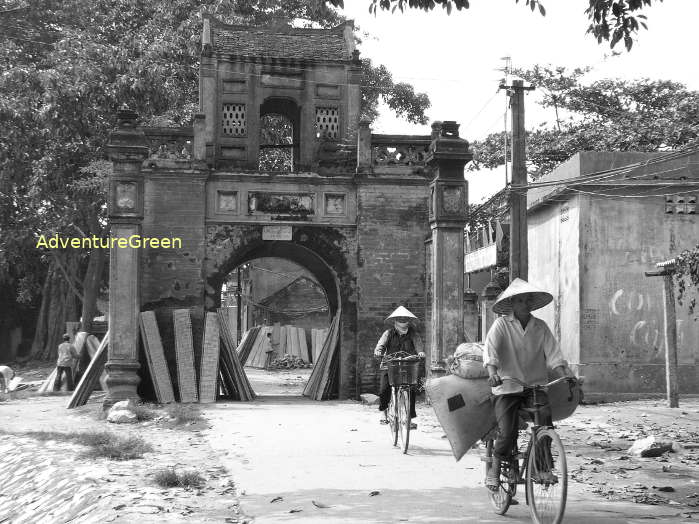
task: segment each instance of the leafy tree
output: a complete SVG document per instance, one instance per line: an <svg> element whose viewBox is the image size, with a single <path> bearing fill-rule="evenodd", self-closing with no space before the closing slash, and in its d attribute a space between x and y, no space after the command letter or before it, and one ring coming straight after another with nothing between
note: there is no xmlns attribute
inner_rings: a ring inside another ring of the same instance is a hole
<svg viewBox="0 0 699 524"><path fill-rule="evenodd" d="M554 126L543 125L527 133L528 170L531 178L537 179L580 151L661 151L673 149L694 141L699 133L699 92L689 90L679 82L643 79L630 81L607 79L584 85L579 81L587 69L548 68L537 66L532 69L516 71L518 75L537 86L544 93L540 105L554 110L556 122ZM469 167L474 170L497 167L505 162L503 147L504 133L496 133L473 143L475 160Z"/></svg>
<svg viewBox="0 0 699 524"><path fill-rule="evenodd" d="M645 15L638 13L645 7L662 2L662 0L590 0L585 13L590 21L587 32L597 39L598 43L609 40L611 49L619 42L623 40L626 49L630 51L633 44L633 38L637 33L640 27L647 28ZM450 15L454 8L459 11L470 8L470 0L371 0L369 11L375 13L380 9L394 12L398 10L402 12L407 8L421 9L428 12L440 6ZM544 17L546 13L545 8L539 0L523 0L522 4L529 7L533 11L538 11ZM343 0L326 0L334 6L343 6ZM516 4L521 0L515 0Z"/></svg>
<svg viewBox="0 0 699 524"><path fill-rule="evenodd" d="M696 290L699 290L699 244L692 249L683 251L675 259L675 266L674 279L678 289L678 293L677 298L680 305L686 305L691 315L695 313L697 299ZM687 296L692 288L695 292L689 296L689 301ZM695 317L696 321L699 317Z"/></svg>
<svg viewBox="0 0 699 524"><path fill-rule="evenodd" d="M79 303L86 328L94 313L106 262L103 250L84 251L36 250L38 235L85 236L107 236L105 214L107 164L100 163L110 131L116 127L115 112L123 103L139 112L145 125L178 126L188 124L197 107L201 17L208 12L227 22L251 24L278 23L280 18L330 28L344 19L322 0L169 0L140 1L126 0L94 0L87 9L82 0L0 0L0 288L9 292L2 297L2 308L15 311L20 303L39 311L32 354L44 358L52 357L65 321L77 319ZM424 121L429 101L425 95L416 95L408 85L394 83L385 70L365 65L366 81L361 83L370 116L379 97L412 121ZM378 88L374 82L378 77L382 82Z"/></svg>

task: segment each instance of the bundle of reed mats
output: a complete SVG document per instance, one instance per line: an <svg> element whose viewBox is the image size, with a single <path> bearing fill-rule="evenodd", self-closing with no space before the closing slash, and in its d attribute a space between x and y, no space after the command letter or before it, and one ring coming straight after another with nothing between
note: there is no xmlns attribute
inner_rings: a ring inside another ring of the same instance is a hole
<svg viewBox="0 0 699 524"><path fill-rule="evenodd" d="M317 360L319 354L322 349L324 342L327 337L329 330L328 328L320 329L315 329L315 328L311 330L311 362L315 363Z"/></svg>
<svg viewBox="0 0 699 524"><path fill-rule="evenodd" d="M223 343L220 352L220 367L221 385L224 392L225 396L234 400L247 401L253 400L255 395L244 370L238 355L238 350L235 346L234 338L232 334L226 317L221 310L218 311L220 336ZM240 344L248 343L247 338L256 336L258 330L252 329L246 332Z"/></svg>
<svg viewBox="0 0 699 524"><path fill-rule="evenodd" d="M152 310L140 313L140 328L144 351L152 382L157 402L164 403L174 402L175 398L170 375L165 356L155 314Z"/></svg>
<svg viewBox="0 0 699 524"><path fill-rule="evenodd" d="M104 337L83 375L78 385L73 393L67 406L69 409L85 405L99 381L105 365L107 361L108 353L107 349L108 345L109 332L107 332Z"/></svg>
<svg viewBox="0 0 699 524"><path fill-rule="evenodd" d="M338 311L333 318L328 335L324 341L323 346L304 390L303 395L311 398L315 400L326 400L335 394L336 381L336 377L338 370L339 353L337 349L339 339L340 319L340 312Z"/></svg>
<svg viewBox="0 0 699 524"><path fill-rule="evenodd" d="M190 311L189 309L178 309L173 311L173 320L175 336L175 351L177 367L177 377L179 389L180 402L185 403L194 402L198 402L198 392L196 380L196 375L194 363L194 352Z"/></svg>
<svg viewBox="0 0 699 524"><path fill-rule="evenodd" d="M208 312L205 317L205 321L199 379L199 399L201 403L215 402L216 398L220 350L220 338L218 318L216 312Z"/></svg>
<svg viewBox="0 0 699 524"><path fill-rule="evenodd" d="M240 361L242 365L245 365L248 360L257 340L257 333L260 328L256 326L249 330L244 333L238 346L238 356ZM249 335L252 330L254 330L253 335Z"/></svg>

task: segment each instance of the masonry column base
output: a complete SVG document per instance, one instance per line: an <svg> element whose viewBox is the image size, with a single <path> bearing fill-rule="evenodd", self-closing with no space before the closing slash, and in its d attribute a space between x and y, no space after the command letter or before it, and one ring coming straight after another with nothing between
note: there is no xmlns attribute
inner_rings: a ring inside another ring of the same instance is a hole
<svg viewBox="0 0 699 524"><path fill-rule="evenodd" d="M124 400L133 399L135 402L140 400L137 392L137 388L141 380L137 373L140 368L139 362L117 361L112 361L105 366L107 375L105 380L107 385L107 395L103 401L102 407L106 410L110 408L117 402Z"/></svg>

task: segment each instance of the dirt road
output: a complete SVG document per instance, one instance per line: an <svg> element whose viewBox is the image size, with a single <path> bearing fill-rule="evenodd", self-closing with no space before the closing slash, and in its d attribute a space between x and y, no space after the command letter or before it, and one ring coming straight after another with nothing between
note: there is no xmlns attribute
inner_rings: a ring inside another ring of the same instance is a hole
<svg viewBox="0 0 699 524"><path fill-rule="evenodd" d="M189 522L272 523L531 522L523 498L503 517L492 514L482 482L482 464L474 450L457 464L429 405L418 405L418 429L411 433L411 450L407 456L392 448L387 427L379 424L377 408L352 401L313 402L298 396L309 373L308 369L269 373L259 370L248 370L254 389L263 396L251 403L223 402L202 407L203 420L177 429L158 421L129 425L113 425L96 416L102 394L94 394L89 405L77 410L65 410L67 397L29 397L0 401L0 451L5 461L0 473L0 523L35 523L39 514L46 524L114 522L132 523ZM658 401L641 401L580 407L575 415L558 426L567 450L570 478L566 523L601 523L694 522L699 514L699 399L681 399L681 409L671 411ZM78 432L103 431L138 435L154 448L139 459L120 462L103 459L81 459L82 447L71 442L38 440L33 434L43 431ZM683 451L656 458L632 458L624 452L636 438L653 435L687 444ZM206 481L199 489L163 488L154 483L154 473L164 467L198 471Z"/></svg>
<svg viewBox="0 0 699 524"><path fill-rule="evenodd" d="M303 399L278 396L261 398L252 404L219 404L206 411L211 428L203 432L211 447L218 452L230 473L236 480L242 513L256 523L315 522L360 523L405 522L530 522L528 509L521 496L521 504L512 507L505 517L494 515L490 509L482 482L482 466L477 454L472 451L459 463L455 461L429 406L418 406L419 428L411 434L411 450L407 456L392 448L387 428L379 424L376 408L349 401L316 403ZM683 512L677 507L608 501L591 492L585 485L571 482L565 521L569 523L593 523L677 522L683 520ZM594 408L581 408L582 415Z"/></svg>

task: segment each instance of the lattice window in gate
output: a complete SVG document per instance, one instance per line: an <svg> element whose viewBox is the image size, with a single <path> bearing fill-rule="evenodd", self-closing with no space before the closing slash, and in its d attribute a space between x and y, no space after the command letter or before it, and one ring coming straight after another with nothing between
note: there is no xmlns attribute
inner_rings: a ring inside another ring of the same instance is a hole
<svg viewBox="0 0 699 524"><path fill-rule="evenodd" d="M246 109L245 104L224 103L222 107L222 131L224 135L239 136L245 136L246 132Z"/></svg>
<svg viewBox="0 0 699 524"><path fill-rule="evenodd" d="M317 138L324 138L335 139L339 138L339 132L340 128L339 119L339 109L335 107L316 107L316 134Z"/></svg>

